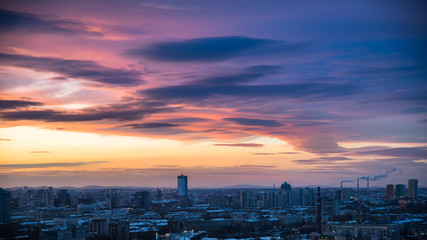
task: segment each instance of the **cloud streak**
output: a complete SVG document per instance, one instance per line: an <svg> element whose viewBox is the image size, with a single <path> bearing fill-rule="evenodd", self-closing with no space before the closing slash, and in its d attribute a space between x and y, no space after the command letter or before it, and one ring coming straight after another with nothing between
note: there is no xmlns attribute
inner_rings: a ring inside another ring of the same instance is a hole
<svg viewBox="0 0 427 240"><path fill-rule="evenodd" d="M175 41L154 43L141 48L127 50L127 54L132 56L143 57L156 61L179 62L209 62L222 61L240 56L252 50L280 43L277 41L245 37L237 36L225 36L221 37L200 38L177 41Z"/></svg>
<svg viewBox="0 0 427 240"><path fill-rule="evenodd" d="M51 57L38 57L26 55L12 54L0 53L0 65L17 67L28 68L36 71L53 72L69 78L83 79L89 81L103 84L111 86L136 86L145 83L145 81L141 79L141 73L134 70L114 69L102 66L92 61L80 60L69 60Z"/></svg>
<svg viewBox="0 0 427 240"><path fill-rule="evenodd" d="M249 143L236 143L234 144L213 144L213 146L228 147L245 147L260 148L264 146L263 144Z"/></svg>
<svg viewBox="0 0 427 240"><path fill-rule="evenodd" d="M204 100L215 97L226 96L244 98L274 98L289 99L312 100L319 100L330 99L345 96L353 95L361 91L360 87L348 84L311 83L290 83L288 84L260 85L213 85L215 86L200 84L188 84L173 86L154 88L138 91L139 95L158 100L163 99L171 101L187 101Z"/></svg>
<svg viewBox="0 0 427 240"><path fill-rule="evenodd" d="M237 124L247 126L252 126L271 127L278 127L283 126L283 124L279 122L272 120L258 119L240 118L224 118L224 120L230 121Z"/></svg>
<svg viewBox="0 0 427 240"><path fill-rule="evenodd" d="M337 163L341 161L345 161L352 160L346 157L320 157L318 158L310 159L298 160L294 160L292 161L301 164L332 164Z"/></svg>
<svg viewBox="0 0 427 240"><path fill-rule="evenodd" d="M376 155L380 156L399 157L406 157L420 159L427 159L427 148L425 147L407 147L403 148L388 148L379 150L369 151L364 151L354 153L357 155Z"/></svg>
<svg viewBox="0 0 427 240"><path fill-rule="evenodd" d="M147 102L146 104L140 103L135 105L131 104L115 104L83 109L79 111L71 111L69 112L53 110L26 110L8 111L0 112L0 117L6 120L14 121L23 120L39 120L49 122L85 122L90 121L111 120L124 121L139 120L148 115L161 112L169 112L174 110L172 108L162 107L158 107Z"/></svg>
<svg viewBox="0 0 427 240"><path fill-rule="evenodd" d="M108 161L95 161L91 162L65 162L45 163L23 164L0 164L0 169L17 169L36 168L43 168L62 167L67 167L82 166L86 165L95 164L108 163Z"/></svg>
<svg viewBox="0 0 427 240"><path fill-rule="evenodd" d="M22 31L35 33L42 32L46 33L65 34L74 34L92 36L102 36L103 34L99 32L94 30L89 26L83 23L75 21L56 18L52 18L51 16L45 16L22 12L12 11L13 10L0 9L0 26L1 32L5 32Z"/></svg>
<svg viewBox="0 0 427 240"><path fill-rule="evenodd" d="M131 124L123 125L123 127L130 127L136 129L144 129L159 128L163 128L176 127L181 125L168 123L156 122L149 122L149 123Z"/></svg>
<svg viewBox="0 0 427 240"><path fill-rule="evenodd" d="M0 99L0 110L10 109L14 109L18 108L34 106L39 106L43 105L43 104L39 102L20 100L4 100Z"/></svg>

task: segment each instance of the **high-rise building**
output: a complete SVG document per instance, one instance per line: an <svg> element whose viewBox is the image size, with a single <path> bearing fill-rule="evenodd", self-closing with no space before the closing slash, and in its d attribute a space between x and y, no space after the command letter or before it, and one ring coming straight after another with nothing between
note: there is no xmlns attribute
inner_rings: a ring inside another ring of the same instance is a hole
<svg viewBox="0 0 427 240"><path fill-rule="evenodd" d="M303 205L302 201L303 203L302 197L303 193L303 189L299 188L295 188L297 189L292 189L291 200L291 205L294 206L301 206Z"/></svg>
<svg viewBox="0 0 427 240"><path fill-rule="evenodd" d="M120 203L119 202L119 198L116 189L109 189L107 193L106 200L106 205L109 210L113 210L114 209L119 208Z"/></svg>
<svg viewBox="0 0 427 240"><path fill-rule="evenodd" d="M240 207L245 208L253 207L254 204L252 202L253 200L251 192L247 191L244 191L240 192Z"/></svg>
<svg viewBox="0 0 427 240"><path fill-rule="evenodd" d="M408 197L412 199L417 199L418 197L418 180L416 179L409 179L408 182Z"/></svg>
<svg viewBox="0 0 427 240"><path fill-rule="evenodd" d="M11 193L8 191L1 188L0 189L0 224L5 224L10 222L11 214Z"/></svg>
<svg viewBox="0 0 427 240"><path fill-rule="evenodd" d="M60 189L57 193L57 197L54 202L56 203L54 205L58 207L67 207L69 208L71 204L71 200L70 195L66 189Z"/></svg>
<svg viewBox="0 0 427 240"><path fill-rule="evenodd" d="M135 206L138 208L147 208L149 206L150 200L150 193L147 191L143 191L141 192L137 192L134 194L134 198Z"/></svg>
<svg viewBox="0 0 427 240"><path fill-rule="evenodd" d="M395 187L395 195L397 198L401 198L405 196L405 185L403 184L396 184Z"/></svg>
<svg viewBox="0 0 427 240"><path fill-rule="evenodd" d="M178 191L178 196L183 197L187 197L188 193L188 178L182 174L179 176L178 177L178 186L177 193Z"/></svg>
<svg viewBox="0 0 427 240"><path fill-rule="evenodd" d="M394 193L394 185L392 184L388 184L386 190L386 200L389 201L392 197L393 199Z"/></svg>
<svg viewBox="0 0 427 240"><path fill-rule="evenodd" d="M284 191L291 191L291 185L285 181L282 185L281 183L281 189L279 190Z"/></svg>
<svg viewBox="0 0 427 240"><path fill-rule="evenodd" d="M314 197L313 199L314 193L312 188L304 188L303 190L303 194L302 199L304 207L306 205L312 204L314 201Z"/></svg>
<svg viewBox="0 0 427 240"><path fill-rule="evenodd" d="M291 206L292 202L292 188L290 184L285 181L281 186L279 192L278 191L275 195L275 206L280 208L284 207Z"/></svg>
<svg viewBox="0 0 427 240"><path fill-rule="evenodd" d="M322 215L326 215L334 217L339 215L339 200L335 198L323 198L322 201Z"/></svg>

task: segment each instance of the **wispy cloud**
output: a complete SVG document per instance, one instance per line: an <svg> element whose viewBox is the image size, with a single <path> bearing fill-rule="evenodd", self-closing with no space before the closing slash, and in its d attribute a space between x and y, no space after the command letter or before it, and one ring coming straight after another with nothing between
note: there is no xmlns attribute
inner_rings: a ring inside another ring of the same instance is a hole
<svg viewBox="0 0 427 240"><path fill-rule="evenodd" d="M145 103L131 104L114 104L96 107L94 108L87 108L75 111L62 111L46 109L42 110L21 110L0 112L0 116L4 119L12 121L21 120L40 120L48 122L75 122L79 121L84 122L88 121L113 120L123 121L138 120L148 115L155 113L173 111L173 109L165 107L154 105L149 102Z"/></svg>
<svg viewBox="0 0 427 240"><path fill-rule="evenodd" d="M31 13L12 11L13 10L0 9L0 14L1 18L0 25L1 32L22 31L35 33L42 32L46 33L69 34L73 34L93 36L100 36L104 35L101 32L93 30L90 26L85 24L81 22L70 20L62 19L46 15L36 15Z"/></svg>
<svg viewBox="0 0 427 240"><path fill-rule="evenodd" d="M64 162L44 163L22 164L2 164L0 165L0 169L16 169L35 168L43 168L62 167L67 167L82 166L86 165L95 164L108 163L108 161L94 161L92 162Z"/></svg>
<svg viewBox="0 0 427 240"><path fill-rule="evenodd" d="M427 159L427 148L425 147L405 147L403 148L388 148L379 150L367 151L362 151L354 153L356 155L376 155L380 156L399 157L407 157L419 159Z"/></svg>
<svg viewBox="0 0 427 240"><path fill-rule="evenodd" d="M248 164L244 165L237 165L234 167L245 168L275 168L278 166L266 165L259 165Z"/></svg>
<svg viewBox="0 0 427 240"><path fill-rule="evenodd" d="M258 119L240 118L224 118L224 120L230 121L240 125L250 126L254 126L273 127L278 127L283 126L283 124L279 122L272 120Z"/></svg>
<svg viewBox="0 0 427 240"><path fill-rule="evenodd" d="M145 1L140 4L142 6L159 9L163 10L176 11L180 10L189 11L195 11L200 10L200 7L192 6L187 6L181 5L184 3L182 3L179 5L175 5L168 3L160 3L157 1Z"/></svg>
<svg viewBox="0 0 427 240"><path fill-rule="evenodd" d="M254 155L277 155L284 154L282 155L293 154L302 154L298 152L259 152L257 153L251 153Z"/></svg>
<svg viewBox="0 0 427 240"><path fill-rule="evenodd" d="M0 110L10 109L14 109L23 107L36 106L40 106L43 104L39 102L20 100L4 100L0 99Z"/></svg>
<svg viewBox="0 0 427 240"><path fill-rule="evenodd" d="M213 146L217 146L232 147L252 147L259 148L264 146L263 144L249 143L236 143L232 144L213 144Z"/></svg>
<svg viewBox="0 0 427 240"><path fill-rule="evenodd" d="M311 83L302 83L300 84L289 84L267 85L223 85L225 86L217 85L213 86L193 84L187 84L176 86L153 88L139 91L139 95L149 97L147 98L158 100L163 99L175 102L186 101L184 102L203 100L214 97L223 96L246 98L273 98L310 100L320 100L352 95L360 91L360 88L354 85L346 84Z"/></svg>
<svg viewBox="0 0 427 240"><path fill-rule="evenodd" d="M318 157L320 158L308 159L298 160L294 160L292 161L298 163L303 164L331 164L336 163L342 161L347 161L352 159L345 157Z"/></svg>
<svg viewBox="0 0 427 240"><path fill-rule="evenodd" d="M69 60L60 58L48 57L38 57L26 55L12 54L0 53L0 65L27 68L39 71L57 73L64 76L64 77L71 78L81 79L97 83L100 83L112 86L134 86L143 84L146 82L141 79L142 73L135 70L115 69L102 66L92 61L84 60Z"/></svg>
<svg viewBox="0 0 427 240"><path fill-rule="evenodd" d="M123 127L130 127L136 129L144 129L157 128L161 128L176 127L180 125L176 124L166 123L158 122L150 122L146 123L132 124L123 125Z"/></svg>
<svg viewBox="0 0 427 240"><path fill-rule="evenodd" d="M158 61L183 62L210 62L221 61L233 58L239 56L248 51L277 44L281 42L272 40L252 38L239 36L224 36L222 37L216 37L192 39L178 41L162 42L156 43L140 48L128 50L127 53L132 56L143 57Z"/></svg>

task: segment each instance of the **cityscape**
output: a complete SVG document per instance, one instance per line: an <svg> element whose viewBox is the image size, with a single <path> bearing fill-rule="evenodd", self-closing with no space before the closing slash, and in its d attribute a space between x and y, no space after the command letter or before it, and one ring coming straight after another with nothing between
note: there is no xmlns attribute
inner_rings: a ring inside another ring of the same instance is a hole
<svg viewBox="0 0 427 240"><path fill-rule="evenodd" d="M354 1L332 0L89 0L0 0L0 239L57 240L298 240L419 240L427 237L427 0L374 0Z"/></svg>
<svg viewBox="0 0 427 240"><path fill-rule="evenodd" d="M219 189L188 189L190 178L182 174L177 177L177 188L172 189L124 187L114 188L91 186L80 188L57 189L53 187L0 189L0 239L116 239L120 240L137 239L154 240L158 239L183 240L246 239L389 239L425 239L427 235L427 189L418 187L418 179L409 179L407 184L388 184L385 188L369 187L369 180L366 186L359 185L355 188L348 188L343 185L337 188L294 188L286 181L276 188L237 186Z"/></svg>

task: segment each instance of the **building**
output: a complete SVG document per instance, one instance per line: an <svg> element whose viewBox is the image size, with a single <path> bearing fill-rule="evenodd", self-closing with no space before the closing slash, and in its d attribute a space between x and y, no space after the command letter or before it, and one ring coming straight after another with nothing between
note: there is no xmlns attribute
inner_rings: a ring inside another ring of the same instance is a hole
<svg viewBox="0 0 427 240"><path fill-rule="evenodd" d="M343 188L340 188L342 189L336 191L335 194L335 198L339 199L341 201L350 201L350 197L349 192L347 189Z"/></svg>
<svg viewBox="0 0 427 240"><path fill-rule="evenodd" d="M0 189L0 224L5 224L10 222L11 216L11 193L8 191L1 188Z"/></svg>
<svg viewBox="0 0 427 240"><path fill-rule="evenodd" d="M253 201L252 195L250 191L244 191L240 192L240 207L243 208L247 208L252 207L254 206Z"/></svg>
<svg viewBox="0 0 427 240"><path fill-rule="evenodd" d="M408 197L412 199L417 199L418 197L418 180L416 179L409 179L408 182Z"/></svg>
<svg viewBox="0 0 427 240"><path fill-rule="evenodd" d="M285 181L282 185L281 183L281 186L280 191L291 191L292 188L290 184Z"/></svg>
<svg viewBox="0 0 427 240"><path fill-rule="evenodd" d="M106 201L106 205L109 210L111 210L119 208L120 205L119 200L118 194L116 189L109 189L107 193Z"/></svg>
<svg viewBox="0 0 427 240"><path fill-rule="evenodd" d="M322 215L324 216L328 216L335 217L339 215L339 210L340 204L338 199L334 198L323 198L322 201Z"/></svg>
<svg viewBox="0 0 427 240"><path fill-rule="evenodd" d="M71 205L71 200L70 195L66 189L60 189L57 194L57 198L55 199L55 203L54 205L58 207L65 207L69 208Z"/></svg>
<svg viewBox="0 0 427 240"><path fill-rule="evenodd" d="M92 219L89 226L89 233L90 235L103 236L107 236L108 234L108 225L109 221L106 219Z"/></svg>
<svg viewBox="0 0 427 240"><path fill-rule="evenodd" d="M178 186L177 193L178 191L178 196L183 197L187 197L188 193L188 177L183 175L178 176Z"/></svg>
<svg viewBox="0 0 427 240"><path fill-rule="evenodd" d="M403 198L405 195L405 185L401 184L396 184L395 187L395 196L398 198Z"/></svg>
<svg viewBox="0 0 427 240"><path fill-rule="evenodd" d="M394 194L394 185L392 184L388 184L386 190L386 200L388 201L393 198Z"/></svg>
<svg viewBox="0 0 427 240"><path fill-rule="evenodd" d="M150 200L150 193L146 191L141 191L143 192L136 192L134 195L134 200L136 209L137 208L147 208L149 206Z"/></svg>
<svg viewBox="0 0 427 240"><path fill-rule="evenodd" d="M122 240L128 240L130 239L129 234L129 223L123 222L109 222L108 225L108 237L109 239Z"/></svg>

